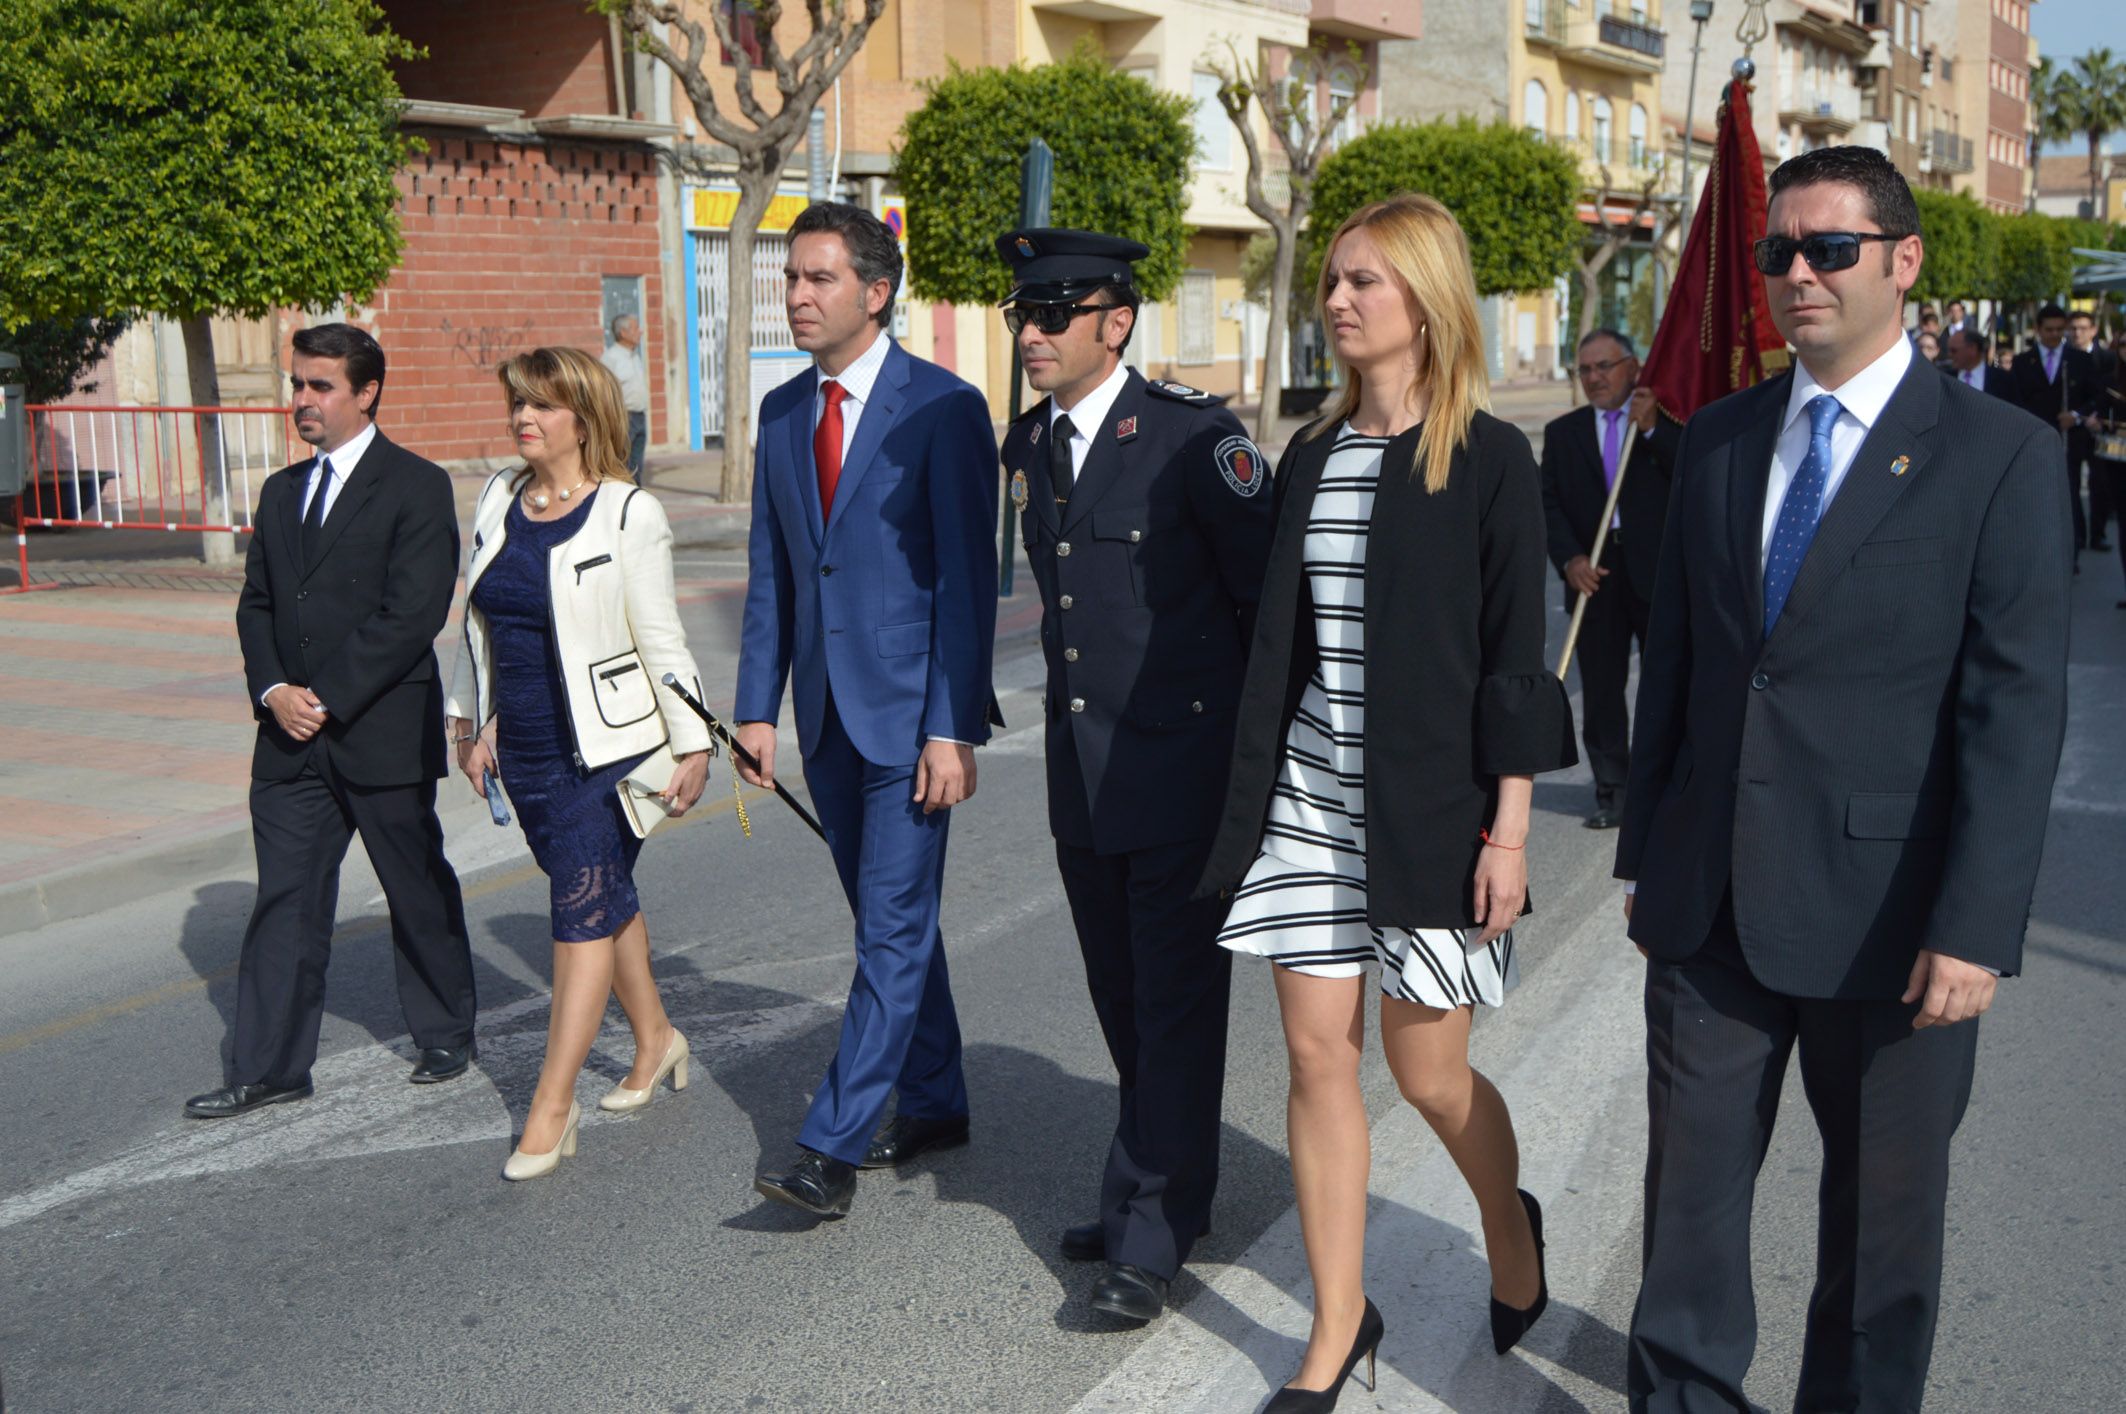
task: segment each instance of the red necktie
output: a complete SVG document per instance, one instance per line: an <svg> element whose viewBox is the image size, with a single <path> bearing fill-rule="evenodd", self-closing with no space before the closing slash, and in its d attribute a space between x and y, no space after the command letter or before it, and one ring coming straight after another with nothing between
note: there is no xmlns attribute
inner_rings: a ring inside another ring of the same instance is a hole
<svg viewBox="0 0 2126 1414"><path fill-rule="evenodd" d="M825 407L815 432L814 449L823 519L830 515L842 464L843 428L841 405L848 391L836 381L829 380L823 384Z"/></svg>

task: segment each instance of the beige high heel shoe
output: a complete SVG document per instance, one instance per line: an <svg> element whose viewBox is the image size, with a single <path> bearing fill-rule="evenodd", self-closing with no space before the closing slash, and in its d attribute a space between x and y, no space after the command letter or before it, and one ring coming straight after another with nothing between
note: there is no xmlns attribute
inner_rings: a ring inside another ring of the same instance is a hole
<svg viewBox="0 0 2126 1414"><path fill-rule="evenodd" d="M560 1139L553 1149L540 1154L527 1154L520 1148L513 1151L502 1171L502 1176L509 1181L522 1181L545 1176L553 1172L563 1157L574 1157L577 1151L577 1136L581 1109L572 1099L567 1120Z"/></svg>
<svg viewBox="0 0 2126 1414"><path fill-rule="evenodd" d="M658 1086L669 1074L674 1092L684 1091L688 1084L688 1063L690 1049L685 1036L675 1028L649 1085L641 1089L631 1089L623 1085L616 1086L599 1100L599 1108L611 1112L628 1112L642 1108L650 1102Z"/></svg>

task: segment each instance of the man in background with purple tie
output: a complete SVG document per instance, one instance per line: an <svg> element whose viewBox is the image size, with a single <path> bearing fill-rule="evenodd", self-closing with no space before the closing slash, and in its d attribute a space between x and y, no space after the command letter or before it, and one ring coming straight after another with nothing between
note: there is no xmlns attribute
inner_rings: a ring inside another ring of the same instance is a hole
<svg viewBox="0 0 2126 1414"><path fill-rule="evenodd" d="M1634 391L1640 366L1629 336L1607 328L1592 331L1580 341L1576 371L1590 403L1547 424L1541 464L1550 554L1565 584L1568 609L1579 594L1591 596L1576 648L1581 680L1583 737L1596 782L1595 810L1584 823L1591 829L1615 828L1621 819L1621 796L1628 769L1629 725L1626 696L1633 640L1644 641L1680 428L1660 416L1650 391ZM1599 566L1590 553L1627 438L1637 438Z"/></svg>

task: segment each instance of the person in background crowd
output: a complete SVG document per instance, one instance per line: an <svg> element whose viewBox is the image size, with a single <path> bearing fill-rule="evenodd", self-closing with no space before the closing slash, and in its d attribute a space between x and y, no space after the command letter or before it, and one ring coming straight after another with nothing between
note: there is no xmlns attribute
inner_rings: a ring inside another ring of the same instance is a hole
<svg viewBox="0 0 2126 1414"><path fill-rule="evenodd" d="M1338 403L1290 444L1273 485L1277 527L1249 655L1225 814L1205 872L1207 890L1236 886L1221 944L1271 961L1290 1063L1289 1146L1316 1310L1303 1363L1264 1414L1330 1410L1357 1362L1374 1358L1384 1325L1364 1286L1369 1126L1360 1081L1369 968L1379 967L1381 1047L1399 1087L1441 1140L1477 1200L1490 1267L1488 1314L1495 1351L1508 1352L1547 1308L1541 1206L1519 1184L1519 1149L1505 1098L1468 1061L1475 1008L1500 1005L1515 979L1513 925L1527 905L1526 848L1534 774L1574 763L1571 716L1563 685L1544 661L1545 529L1539 472L1524 434L1488 414L1483 341L1467 241L1453 215L1434 198L1406 193L1359 209L1329 240L1317 301L1345 382Z"/></svg>
<svg viewBox="0 0 2126 1414"><path fill-rule="evenodd" d="M648 436L649 386L646 363L641 347L642 336L640 321L633 314L623 314L612 320L610 328L611 342L601 355L600 362L613 374L619 385L627 421L627 454L625 466L630 479L639 477L643 469Z"/></svg>
<svg viewBox="0 0 2126 1414"><path fill-rule="evenodd" d="M1942 353L1939 338L1932 331L1923 331L1914 339L1914 348L1921 360L1927 364L1939 367L1942 362Z"/></svg>
<svg viewBox="0 0 2126 1414"><path fill-rule="evenodd" d="M386 374L386 356L371 335L345 323L309 327L294 334L291 379L294 426L317 455L273 474L262 490L235 616L250 699L258 723L250 796L259 888L238 963L236 1013L225 1087L187 1101L186 1115L210 1120L311 1096L341 862L358 831L389 906L400 1005L420 1056L409 1079L423 1085L464 1075L474 1055L475 986L460 886L445 854L434 798L445 767L440 674L432 646L447 620L457 569L457 518L449 474L391 442L375 425Z"/></svg>
<svg viewBox="0 0 2126 1414"><path fill-rule="evenodd" d="M676 1091L686 1087L689 1046L662 1006L652 969L647 925L631 873L642 843L619 792L655 793L638 807L683 815L704 789L711 745L708 729L662 681L668 672L700 696L700 678L678 617L667 520L659 501L629 483L623 408L617 383L599 361L574 348L541 348L506 359L497 370L522 463L490 478L475 509L474 551L466 572L464 636L447 709L460 767L476 794L487 798L498 776L513 803L535 860L549 878L553 989L546 1053L518 1146L502 1172L511 1181L545 1176L577 1148L576 1081L603 1024L609 997L618 996L636 1042L631 1072L599 1104L610 1112L639 1109L668 1075Z"/></svg>
<svg viewBox="0 0 2126 1414"><path fill-rule="evenodd" d="M2093 536L2083 507L2080 466L2087 459L2089 434L2082 421L2096 412L2100 398L2094 357L2086 351L2066 344L2067 314L2060 306L2048 304L2038 312L2036 345L2017 355L2011 370L2021 407L2060 430L2066 447L2066 467L2074 536L2069 559L2074 558Z"/></svg>
<svg viewBox="0 0 2126 1414"><path fill-rule="evenodd" d="M2111 354L2111 376L2101 390L2100 410L2091 427L2093 448L2091 467L2092 486L2103 484L2108 503L2123 516L2117 543L2122 569L2126 569L2126 334L2121 334L2107 352ZM2115 607L2126 611L2126 598L2121 598Z"/></svg>
<svg viewBox="0 0 2126 1414"><path fill-rule="evenodd" d="M1634 644L1642 644L1665 523L1679 424L1661 417L1651 390L1636 388L1640 366L1629 338L1614 330L1596 329L1580 340L1577 371L1590 404L1559 417L1546 426L1541 468L1550 557L1564 582L1567 611L1581 594L1589 595L1576 652L1582 688L1583 738L1595 779L1595 809L1584 822L1589 829L1616 828L1629 764L1628 684ZM1588 558L1625 446L1635 440L1599 568Z"/></svg>
<svg viewBox="0 0 2126 1414"><path fill-rule="evenodd" d="M2085 422L2078 440L2070 437L2069 455L2073 459L2079 446L2083 461L2070 467L2070 473L2078 475L2084 465L2087 469L2089 507L2086 543L2091 550L2107 551L2111 548L2104 531L2119 510L2112 494L2110 475L2098 470L2094 440L2095 427ZM2069 317L2069 334L2073 347L2087 353L2093 362L2098 395L2091 413L2091 420L2104 416L2107 391L2115 387L2120 364L2118 356L2098 339L2094 315L2087 310L2076 310Z"/></svg>
<svg viewBox="0 0 2126 1414"><path fill-rule="evenodd" d="M1917 207L1904 180L1880 151L1855 144L1817 149L1784 163L1770 178L1769 232L1754 248L1776 328L1798 352L1795 369L1701 409L1686 428L1642 672L1630 785L1616 863L1630 936L1646 957L1649 1129L1642 1282L1628 1341L1628 1400L1635 1414L1741 1411L1758 1331L1750 1259L1753 1193L1794 1053L1822 1145L1816 1270L1791 1408L1806 1411L1919 1411L1936 1334L1951 1142L1971 1094L1979 1027L2000 976L2018 972L2065 725L2069 574L2057 431L1918 364L1897 322L1924 260Z"/></svg>
<svg viewBox="0 0 2126 1414"><path fill-rule="evenodd" d="M1950 300L1946 306L1944 320L1941 332L1945 339L1947 335L1963 331L1967 328L1966 308L1962 300Z"/></svg>
<svg viewBox="0 0 2126 1414"><path fill-rule="evenodd" d="M1986 363L1984 338L1970 327L1950 334L1947 340L1948 374L1961 383L2017 406L2021 403L2006 369Z"/></svg>

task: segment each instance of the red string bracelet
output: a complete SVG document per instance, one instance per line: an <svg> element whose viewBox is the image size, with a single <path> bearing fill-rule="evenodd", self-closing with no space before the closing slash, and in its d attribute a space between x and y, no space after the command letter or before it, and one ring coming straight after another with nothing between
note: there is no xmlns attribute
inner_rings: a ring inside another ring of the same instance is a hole
<svg viewBox="0 0 2126 1414"><path fill-rule="evenodd" d="M1509 846L1492 840L1487 829L1480 829L1480 838L1484 844L1490 847L1511 852L1518 852L1526 848L1525 841L1522 845L1514 846Z"/></svg>

